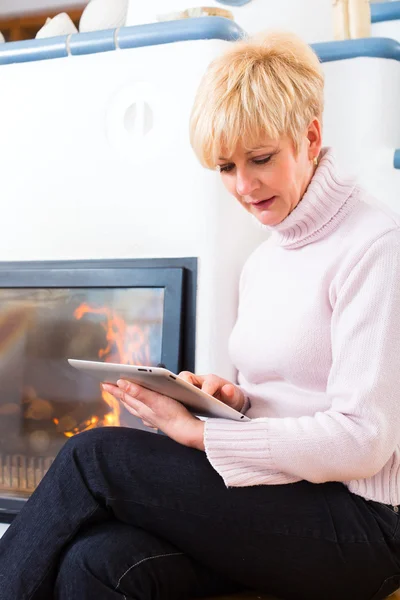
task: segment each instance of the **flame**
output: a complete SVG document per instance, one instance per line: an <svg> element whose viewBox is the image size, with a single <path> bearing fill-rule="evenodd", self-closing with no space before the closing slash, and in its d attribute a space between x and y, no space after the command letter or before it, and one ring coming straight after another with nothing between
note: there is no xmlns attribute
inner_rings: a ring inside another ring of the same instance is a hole
<svg viewBox="0 0 400 600"><path fill-rule="evenodd" d="M91 418L84 421L76 427L75 427L70 431L65 431L64 434L67 437L72 437L77 434L94 428L104 423L100 423L100 419L96 416L92 416Z"/></svg>
<svg viewBox="0 0 400 600"><path fill-rule="evenodd" d="M120 403L110 394L108 392L102 391L102 397L106 404L110 407L111 411L105 415L104 419L105 423L104 424L108 426L120 426Z"/></svg>
<svg viewBox="0 0 400 600"><path fill-rule="evenodd" d="M105 358L105 362L115 362L125 364L143 365L148 364L150 360L148 338L148 329L142 329L136 325L128 326L124 320L111 309L107 307L99 307L95 308L83 302L74 312L75 318L79 320L87 313L104 315L107 321L101 324L106 333L107 344L105 348L99 350L98 354L99 358Z"/></svg>
<svg viewBox="0 0 400 600"><path fill-rule="evenodd" d="M149 328L142 329L136 325L128 326L124 320L111 309L107 307L93 307L83 302L74 312L74 316L78 321L87 314L96 314L106 316L105 322L101 324L106 334L106 346L98 351L98 356L106 362L115 362L125 364L145 365L150 363ZM95 415L68 431L64 431L64 435L69 438L81 432L101 426L120 426L121 403L107 392L101 390L102 399L111 410L101 419ZM58 425L58 419L53 419L54 423Z"/></svg>

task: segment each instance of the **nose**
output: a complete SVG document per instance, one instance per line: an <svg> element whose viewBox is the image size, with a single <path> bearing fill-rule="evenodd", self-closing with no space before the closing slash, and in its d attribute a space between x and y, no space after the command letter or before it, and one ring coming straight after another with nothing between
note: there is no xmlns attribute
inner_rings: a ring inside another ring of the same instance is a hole
<svg viewBox="0 0 400 600"><path fill-rule="evenodd" d="M250 170L245 169L241 169L237 167L236 176L236 190L238 195L243 196L250 196L261 186L259 181Z"/></svg>

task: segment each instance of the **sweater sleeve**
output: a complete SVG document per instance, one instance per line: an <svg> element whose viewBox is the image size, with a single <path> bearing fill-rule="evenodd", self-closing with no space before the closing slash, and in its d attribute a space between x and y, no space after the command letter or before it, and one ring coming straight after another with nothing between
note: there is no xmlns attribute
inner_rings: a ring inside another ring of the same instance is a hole
<svg viewBox="0 0 400 600"><path fill-rule="evenodd" d="M384 234L372 244L351 269L337 293L333 308L331 320L332 364L326 388L330 409L310 416L278 418L258 418L248 422L238 422L222 419L208 419L205 428L205 448L209 461L228 486L242 486L289 483L303 479L316 483L331 481L346 481L370 477L379 472L389 459L400 442L399 382L400 378L400 230L396 228Z"/></svg>

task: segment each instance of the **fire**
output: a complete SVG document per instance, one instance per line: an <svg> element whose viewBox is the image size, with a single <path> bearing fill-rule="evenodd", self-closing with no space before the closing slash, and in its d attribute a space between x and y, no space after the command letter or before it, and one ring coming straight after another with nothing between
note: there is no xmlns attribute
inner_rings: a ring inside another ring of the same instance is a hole
<svg viewBox="0 0 400 600"><path fill-rule="evenodd" d="M87 313L104 315L106 318L106 323L102 323L102 327L105 329L106 335L107 345L104 349L100 349L98 353L99 358L105 358L105 362L115 362L125 364L146 365L150 362L148 339L148 334L147 330L142 329L136 325L128 326L124 320L111 309L107 307L94 308L83 302L75 311L74 314L75 318L79 320Z"/></svg>
<svg viewBox="0 0 400 600"><path fill-rule="evenodd" d="M102 397L106 404L110 407L111 411L105 415L104 420L104 425L111 426L120 426L120 403L110 394L108 392L102 391Z"/></svg>
<svg viewBox="0 0 400 600"><path fill-rule="evenodd" d="M74 312L74 316L78 321L87 314L97 314L105 316L105 322L101 324L106 334L106 346L98 351L98 357L106 362L111 362L140 365L149 364L150 360L149 337L149 330L140 328L136 325L129 326L115 311L107 307L92 307L86 303L82 303ZM101 419L95 415L63 433L67 437L71 437L81 432L100 426L120 426L121 404L110 394L101 389L102 399L111 410ZM58 426L57 420L53 420Z"/></svg>
<svg viewBox="0 0 400 600"><path fill-rule="evenodd" d="M100 422L99 418L96 416L91 417L91 418L84 421L82 423L75 427L70 431L64 431L64 435L67 437L72 437L80 432L95 428L95 427L99 426Z"/></svg>

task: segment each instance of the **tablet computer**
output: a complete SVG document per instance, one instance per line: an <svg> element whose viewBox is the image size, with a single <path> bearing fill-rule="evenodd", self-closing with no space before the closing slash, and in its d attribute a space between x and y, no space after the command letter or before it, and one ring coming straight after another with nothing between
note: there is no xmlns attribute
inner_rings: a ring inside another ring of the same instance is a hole
<svg viewBox="0 0 400 600"><path fill-rule="evenodd" d="M241 421L251 421L246 416L225 404L221 401L180 378L175 374L164 368L148 366L129 365L72 359L68 359L69 365L89 375L100 383L115 383L121 378L138 384L150 390L163 394L181 402L194 414L205 417L216 417Z"/></svg>

